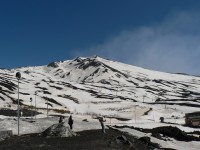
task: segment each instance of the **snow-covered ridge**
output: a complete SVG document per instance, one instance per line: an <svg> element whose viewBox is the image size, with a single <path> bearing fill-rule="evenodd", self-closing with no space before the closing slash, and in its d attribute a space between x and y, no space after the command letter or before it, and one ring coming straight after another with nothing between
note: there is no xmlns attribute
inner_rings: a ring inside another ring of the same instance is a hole
<svg viewBox="0 0 200 150"><path fill-rule="evenodd" d="M46 108L46 103L48 103L50 108L55 109L66 109L72 112L85 113L94 113L99 114L99 113L125 116L129 116L129 113L133 110L135 105L139 105L138 109L141 109L141 113L143 113L151 108L164 107L168 105L175 109L180 109L179 112L189 112L194 111L200 107L199 101L200 91L200 78L198 77L185 75L165 73L156 71L153 71L109 60L108 60L96 56L87 58L79 57L72 60L58 62L53 62L45 66L31 67L26 67L8 70L4 69L0 71L0 103L2 108L10 107L14 109L16 108L17 94L17 80L15 77L16 72L21 72L22 78L20 81L20 99L22 104L30 106L30 97L35 98L35 92L37 91L36 100L37 98L37 107L42 108Z"/></svg>

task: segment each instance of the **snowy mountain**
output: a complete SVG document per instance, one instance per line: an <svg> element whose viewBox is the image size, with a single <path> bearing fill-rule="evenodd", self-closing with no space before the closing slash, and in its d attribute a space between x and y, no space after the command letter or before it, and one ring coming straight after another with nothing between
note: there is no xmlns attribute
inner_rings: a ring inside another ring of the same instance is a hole
<svg viewBox="0 0 200 150"><path fill-rule="evenodd" d="M19 81L20 102L23 107L31 107L30 97L33 99L32 107L35 107L35 99L36 101L36 107L44 110L47 106L51 109L68 110L73 113L94 114L112 115L129 118L134 117L133 111L137 109L138 116L142 116L145 117L145 113L156 111L158 116L162 116L167 107L170 110L174 110L180 114L197 110L200 106L200 77L186 75L165 73L156 71L149 70L125 64L109 60L108 60L96 56L92 57L86 58L79 57L75 59L61 62L52 62L46 66L26 67L18 68L9 70L5 69L0 69L0 103L1 108L7 108L16 109L17 105L17 87L18 83L15 74L20 71L22 77Z"/></svg>

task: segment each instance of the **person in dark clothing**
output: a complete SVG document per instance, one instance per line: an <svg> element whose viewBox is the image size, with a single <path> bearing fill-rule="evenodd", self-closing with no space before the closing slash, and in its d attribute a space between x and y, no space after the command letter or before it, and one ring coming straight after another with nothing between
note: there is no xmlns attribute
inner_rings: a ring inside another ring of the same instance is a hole
<svg viewBox="0 0 200 150"><path fill-rule="evenodd" d="M64 117L62 116L60 116L59 123L63 122Z"/></svg>
<svg viewBox="0 0 200 150"><path fill-rule="evenodd" d="M68 123L70 127L71 131L73 128L73 121L72 116L71 114L68 120Z"/></svg>
<svg viewBox="0 0 200 150"><path fill-rule="evenodd" d="M106 133L105 130L104 122L106 122L106 120L101 116L100 118L99 116L99 121L101 125L102 129L102 133Z"/></svg>

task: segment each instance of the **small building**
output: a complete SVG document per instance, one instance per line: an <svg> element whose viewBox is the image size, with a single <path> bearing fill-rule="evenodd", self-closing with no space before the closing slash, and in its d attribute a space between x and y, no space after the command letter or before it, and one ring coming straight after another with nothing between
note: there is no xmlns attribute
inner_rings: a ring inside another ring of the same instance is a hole
<svg viewBox="0 0 200 150"><path fill-rule="evenodd" d="M200 126L200 111L197 112L190 113L186 113L185 116L185 124L189 126Z"/></svg>

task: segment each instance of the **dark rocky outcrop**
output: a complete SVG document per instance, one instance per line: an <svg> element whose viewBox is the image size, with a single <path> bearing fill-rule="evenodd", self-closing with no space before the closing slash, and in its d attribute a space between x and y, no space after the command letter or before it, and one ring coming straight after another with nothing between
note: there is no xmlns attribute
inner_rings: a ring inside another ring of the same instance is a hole
<svg viewBox="0 0 200 150"><path fill-rule="evenodd" d="M77 134L75 133L71 130L70 130L68 126L65 125L64 122L60 122L62 123L55 124L51 126L41 133L41 136L46 137L69 137L74 136Z"/></svg>
<svg viewBox="0 0 200 150"><path fill-rule="evenodd" d="M159 144L151 142L150 137L144 136L146 137L142 137L138 139L140 141L146 145L151 146L149 147L159 148L160 147Z"/></svg>
<svg viewBox="0 0 200 150"><path fill-rule="evenodd" d="M0 131L0 142L2 140L10 137L14 135L13 134L12 130L2 130L4 131Z"/></svg>
<svg viewBox="0 0 200 150"><path fill-rule="evenodd" d="M169 137L175 138L176 140L183 141L200 141L200 138L194 136L188 135L187 134L187 133L183 131L176 127L168 126L164 126L166 127L161 127L153 128L151 132L155 134L156 133L162 134Z"/></svg>
<svg viewBox="0 0 200 150"><path fill-rule="evenodd" d="M125 145L132 146L132 143L128 140L127 140L126 136L122 135L117 137L116 138L116 142L119 144Z"/></svg>
<svg viewBox="0 0 200 150"><path fill-rule="evenodd" d="M57 63L56 62L52 62L50 63L46 66L55 68L59 67Z"/></svg>

